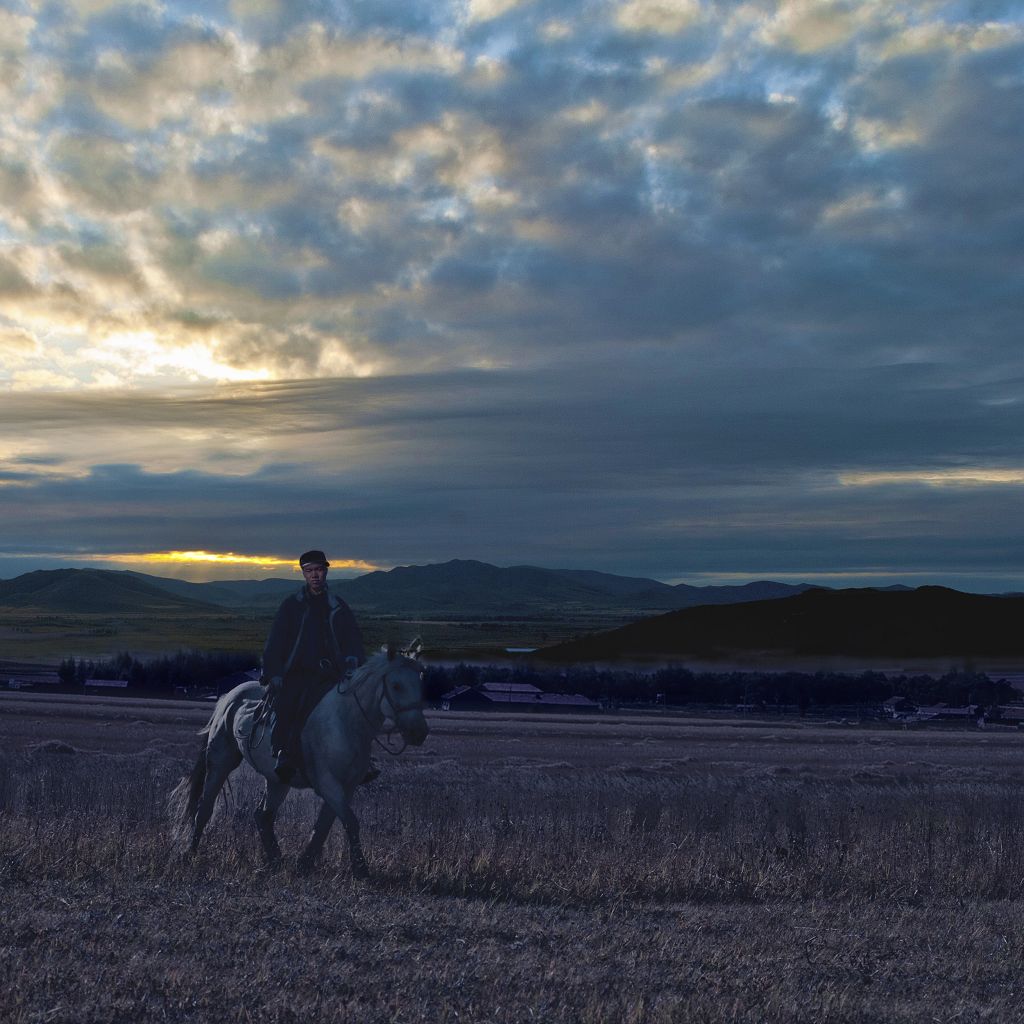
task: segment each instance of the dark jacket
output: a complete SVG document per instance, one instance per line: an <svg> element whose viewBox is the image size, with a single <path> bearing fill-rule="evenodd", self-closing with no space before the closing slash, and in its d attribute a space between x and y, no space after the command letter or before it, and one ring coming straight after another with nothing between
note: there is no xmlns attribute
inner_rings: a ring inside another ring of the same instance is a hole
<svg viewBox="0 0 1024 1024"><path fill-rule="evenodd" d="M274 620L264 649L262 662L263 683L270 684L277 678L283 682L295 671L299 671L303 654L311 640L310 633L318 628L315 619L315 600L304 586L301 590L285 599L280 606ZM354 664L346 659L354 658L356 664L361 664L365 659L362 637L352 611L344 601L328 592L326 596L329 629L322 641L326 646L325 652L332 662L336 680L340 678Z"/></svg>

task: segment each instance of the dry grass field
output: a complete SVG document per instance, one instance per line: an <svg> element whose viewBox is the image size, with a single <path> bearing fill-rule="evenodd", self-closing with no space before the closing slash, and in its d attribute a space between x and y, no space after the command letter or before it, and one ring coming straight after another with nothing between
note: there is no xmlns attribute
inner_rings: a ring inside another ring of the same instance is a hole
<svg viewBox="0 0 1024 1024"><path fill-rule="evenodd" d="M272 618L272 611L154 614L51 613L28 609L0 608L0 635L5 659L52 662L68 657L105 658L124 650L144 659L180 649L260 652ZM459 656L489 656L508 647L535 647L567 641L583 633L612 628L629 620L627 615L591 613L548 618L538 617L475 620L411 619L360 613L359 619L368 648L375 648L393 639L407 640L419 634L430 637L432 651L458 652Z"/></svg>
<svg viewBox="0 0 1024 1024"><path fill-rule="evenodd" d="M261 651L271 617L264 615L255 617L227 613L219 614L128 615L44 613L30 610L0 608L0 640L5 658L17 661L56 663L65 657L105 658L126 650L140 657L154 657L178 649Z"/></svg>
<svg viewBox="0 0 1024 1024"><path fill-rule="evenodd" d="M167 792L187 766L208 708L176 702L0 694L0 879L4 912L0 941L0 1019L9 1022L229 1021L492 1022L855 1022L1018 1021L1021 1015L1024 736L1014 732L934 731L658 717L541 718L537 716L433 714L427 745L384 763L384 775L363 791L359 807L373 882L352 883L341 834L331 838L321 871L311 879L263 871L248 814L257 797L256 780L240 771L195 863L183 865L169 855L164 807ZM312 821L312 798L293 793L279 820L283 847L296 852Z"/></svg>

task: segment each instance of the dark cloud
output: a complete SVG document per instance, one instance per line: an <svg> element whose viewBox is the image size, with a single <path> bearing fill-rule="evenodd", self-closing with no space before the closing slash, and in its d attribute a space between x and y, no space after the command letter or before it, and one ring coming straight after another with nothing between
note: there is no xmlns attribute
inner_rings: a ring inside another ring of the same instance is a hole
<svg viewBox="0 0 1024 1024"><path fill-rule="evenodd" d="M33 286L21 269L11 260L0 257L0 296L7 297L14 297L29 294L34 290Z"/></svg>
<svg viewBox="0 0 1024 1024"><path fill-rule="evenodd" d="M68 539L65 508L75 508L74 544L93 551L140 550L159 535L161 548L236 547L239 535L261 552L288 553L297 534L335 537L346 556L386 564L472 555L490 560L574 564L671 576L708 572L916 566L922 570L996 572L1021 554L1016 518L1020 485L841 484L841 473L1015 467L1024 437L1024 415L1019 404L986 404L1004 385L960 390L941 368L908 366L849 373L795 367L756 371L728 365L678 367L651 358L646 375L614 365L568 367L542 373L467 373L356 381L297 382L254 388L234 397L190 392L145 403L108 395L47 400L18 395L9 412L30 436L60 443L114 417L138 440L185 422L220 439L194 446L194 468L156 474L134 465L94 465L85 477L16 473L19 487L0 488L9 544L26 544L30 537L54 551ZM240 475L221 475L218 460L254 432L272 439L286 460Z"/></svg>
<svg viewBox="0 0 1024 1024"><path fill-rule="evenodd" d="M933 114L931 129L922 148L911 157L906 171L913 204L928 218L947 223L956 235L963 233L972 241L990 237L994 244L1019 242L1024 216L1024 198L1019 187L1004 173L1007 163L1019 159L1020 151L1014 128L1024 117L1024 81L1018 72L1024 60L1024 43L965 59L936 87L946 99ZM1008 228L1014 234L1008 239L1004 233Z"/></svg>
<svg viewBox="0 0 1024 1024"><path fill-rule="evenodd" d="M1019 336L1024 200L1020 180L1024 48L1009 4L841 5L823 13L802 5L704 5L692 20L649 6L539 0L489 12L473 5L324 3L123 5L61 23L56 5L40 11L20 62L34 74L40 96L22 84L0 172L0 227L12 242L0 265L18 384L0 412L12 455L0 467L0 503L11 524L10 543L59 549L70 527L83 547L230 547L240 533L265 550L291 552L295 532L338 532L354 557L385 563L469 556L659 574L885 566L981 573L1020 564L1016 483L930 483L877 474L1018 469L1024 433ZM313 379L217 390L34 394L34 382L122 373L132 385L144 359L118 361L133 337L241 372L389 374L358 379ZM31 342L45 301L60 311L36 358Z"/></svg>

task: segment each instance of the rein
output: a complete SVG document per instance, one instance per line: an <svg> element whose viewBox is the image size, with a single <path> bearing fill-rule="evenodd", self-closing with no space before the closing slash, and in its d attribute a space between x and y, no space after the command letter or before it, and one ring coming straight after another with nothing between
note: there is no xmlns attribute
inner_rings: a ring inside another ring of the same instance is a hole
<svg viewBox="0 0 1024 1024"><path fill-rule="evenodd" d="M261 706L258 713L254 718L249 733L249 741L250 749L259 745L263 740L271 724L270 720L274 713L274 707L276 694L268 687L261 701ZM259 739L255 737L259 730Z"/></svg>

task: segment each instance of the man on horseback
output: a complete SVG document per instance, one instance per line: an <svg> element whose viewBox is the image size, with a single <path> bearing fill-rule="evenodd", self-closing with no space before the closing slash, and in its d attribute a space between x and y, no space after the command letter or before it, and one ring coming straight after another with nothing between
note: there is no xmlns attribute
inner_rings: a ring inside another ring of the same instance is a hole
<svg viewBox="0 0 1024 1024"><path fill-rule="evenodd" d="M288 783L301 763L300 737L306 717L327 689L336 684L365 660L362 636L351 609L344 601L329 592L326 580L330 564L323 551L314 549L301 554L299 563L305 579L305 587L283 601L275 617L264 649L262 683L272 691L276 719L272 736L272 749L277 758L276 772L281 781Z"/></svg>

